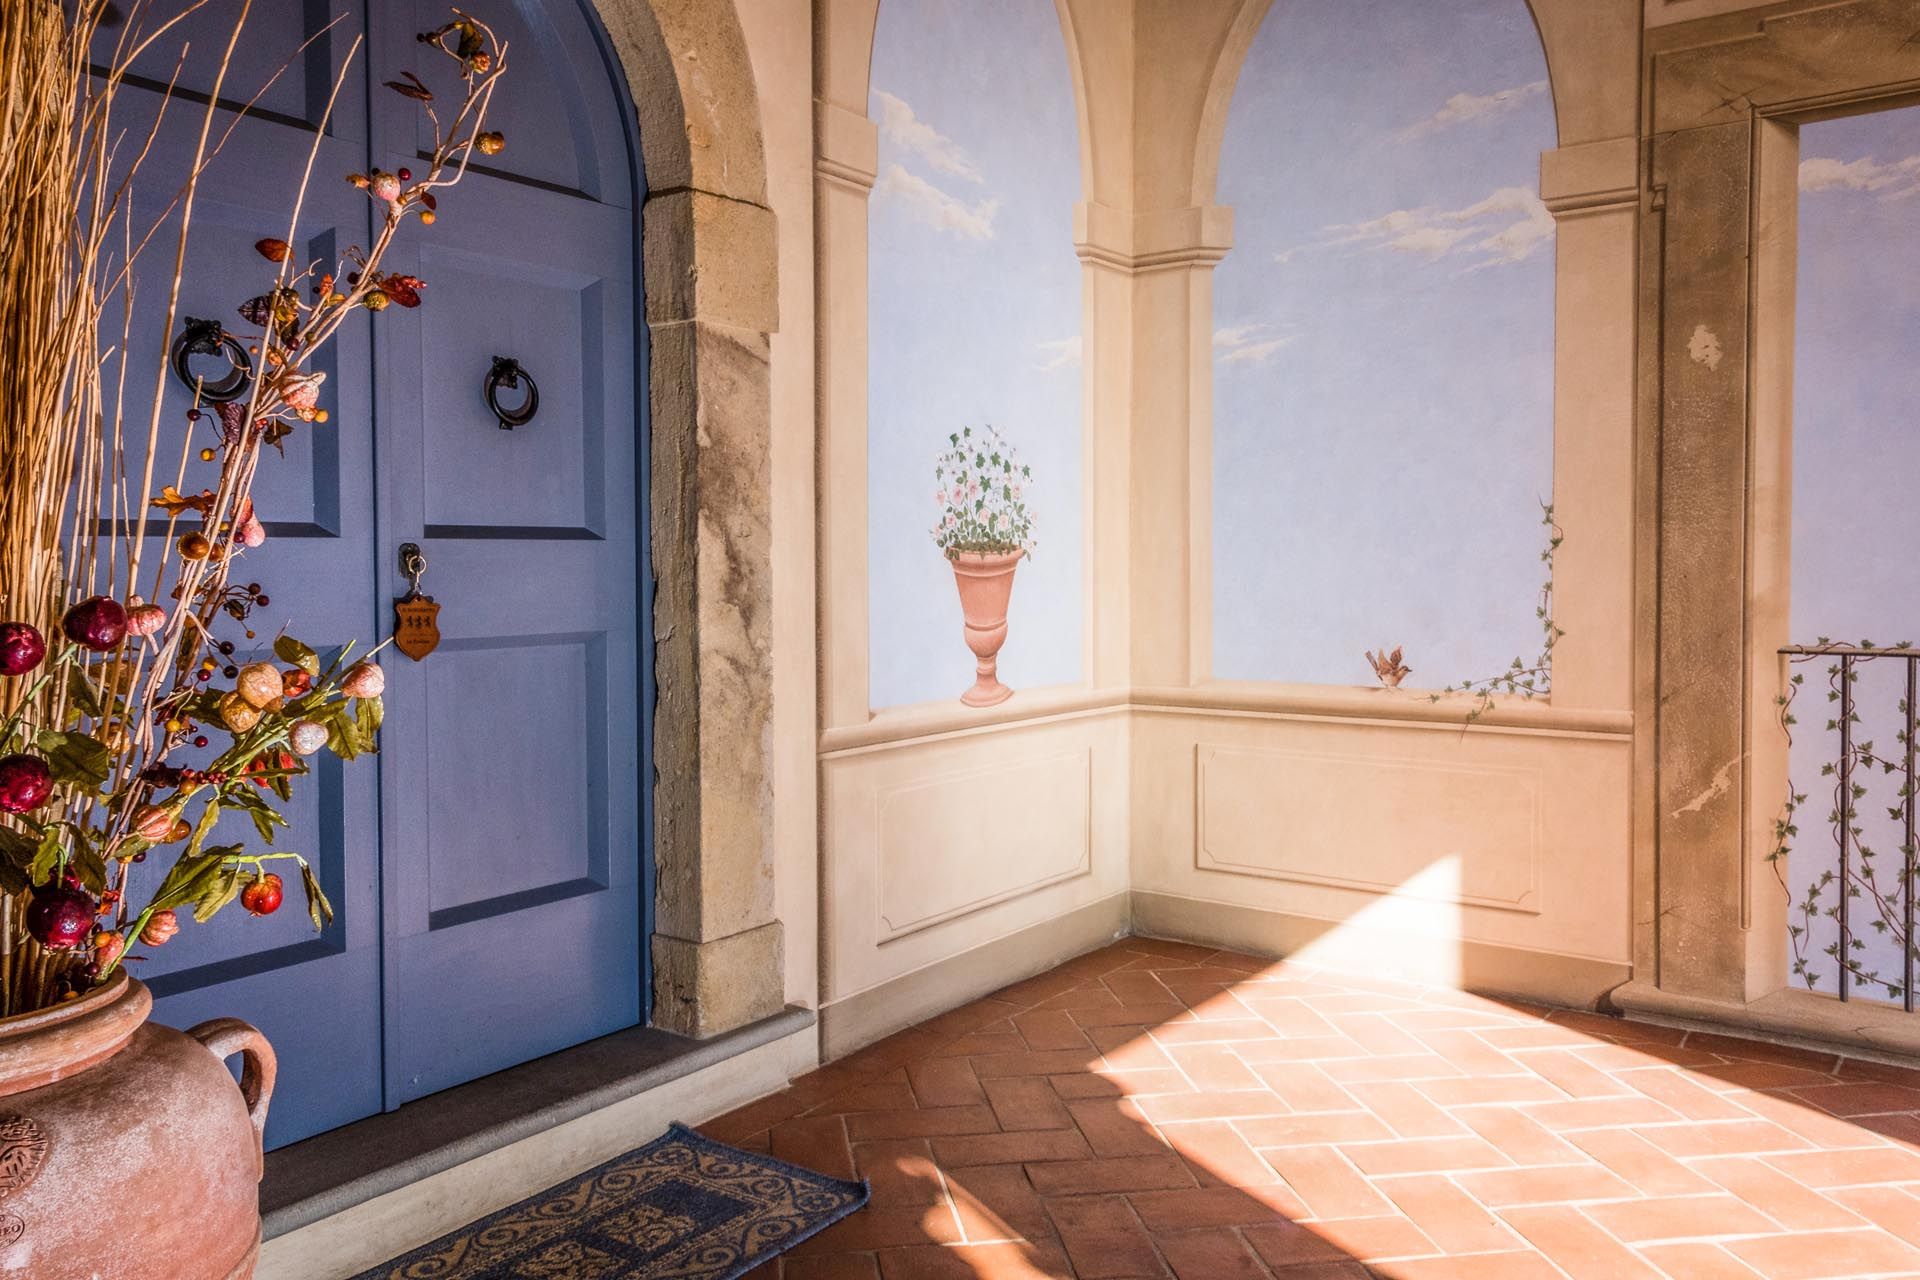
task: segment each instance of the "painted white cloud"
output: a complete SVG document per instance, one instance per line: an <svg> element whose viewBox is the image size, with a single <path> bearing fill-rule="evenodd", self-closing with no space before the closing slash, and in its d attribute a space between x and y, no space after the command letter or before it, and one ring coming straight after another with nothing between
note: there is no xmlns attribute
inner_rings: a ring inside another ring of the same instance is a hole
<svg viewBox="0 0 1920 1280"><path fill-rule="evenodd" d="M1504 187L1465 207L1449 210L1427 206L1393 211L1358 223L1330 225L1324 239L1276 253L1275 260L1284 263L1303 252L1345 246L1409 254L1433 261L1464 256L1469 271L1526 260L1554 238L1555 225L1551 214L1533 191L1522 187Z"/></svg>
<svg viewBox="0 0 1920 1280"><path fill-rule="evenodd" d="M1884 198L1906 197L1920 191L1920 154L1884 165L1869 156L1846 162L1830 157L1812 157L1802 160L1799 171L1799 187L1802 192L1848 192L1875 193Z"/></svg>
<svg viewBox="0 0 1920 1280"><path fill-rule="evenodd" d="M1453 127L1507 113L1544 94L1549 87L1545 79L1485 94L1459 93L1452 95L1432 115L1401 130L1399 135L1402 140L1411 140Z"/></svg>
<svg viewBox="0 0 1920 1280"><path fill-rule="evenodd" d="M918 117L911 105L899 97L881 90L875 90L881 109L880 130L887 140L923 160L931 169L978 184L984 180L974 161L961 146Z"/></svg>
<svg viewBox="0 0 1920 1280"><path fill-rule="evenodd" d="M1072 366L1077 366L1082 362L1083 341L1080 336L1040 342L1036 345L1040 361L1034 366L1039 372L1048 373Z"/></svg>
<svg viewBox="0 0 1920 1280"><path fill-rule="evenodd" d="M1216 328L1212 340L1217 362L1221 364L1266 364L1274 353L1296 340L1297 334L1274 335L1272 325L1264 322Z"/></svg>
<svg viewBox="0 0 1920 1280"><path fill-rule="evenodd" d="M940 231L966 239L989 240L994 238L994 220L1000 205L999 199L988 198L970 205L895 163L887 166L874 189L876 198L899 200L915 220Z"/></svg>

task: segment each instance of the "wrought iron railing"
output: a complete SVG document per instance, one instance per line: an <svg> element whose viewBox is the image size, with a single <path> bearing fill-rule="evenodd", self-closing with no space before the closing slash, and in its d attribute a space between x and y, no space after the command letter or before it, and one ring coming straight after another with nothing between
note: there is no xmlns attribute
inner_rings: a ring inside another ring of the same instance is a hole
<svg viewBox="0 0 1920 1280"><path fill-rule="evenodd" d="M1795 973L1816 990L1823 976L1808 953L1817 951L1833 958L1838 998L1848 1001L1860 987L1881 987L1910 1013L1916 1009L1916 893L1917 877L1916 828L1916 716L1920 701L1920 653L1906 642L1893 646L1835 644L1824 640L1813 646L1789 646L1778 651L1793 664L1827 659L1828 699L1834 710L1825 727L1839 739L1836 757L1820 765L1820 776L1832 778L1833 805L1826 818L1836 846L1836 866L1822 869L1793 904L1799 920L1789 923ZM1897 746L1890 752L1878 750L1866 733L1855 686L1868 663L1903 663L1904 691L1892 720ZM1789 852L1799 832L1794 818L1807 797L1789 779L1786 809L1777 823L1773 858L1783 886L1789 886ZM1872 832L1860 809L1875 774L1899 780L1884 823L1876 815ZM1897 884L1889 884L1877 832L1884 826L1898 831ZM1779 702L1781 723L1791 741L1796 720L1792 710L1804 676L1795 672ZM1882 969L1888 946L1899 944L1897 978ZM1821 920L1832 920L1837 936L1822 948L1815 932L1825 932Z"/></svg>

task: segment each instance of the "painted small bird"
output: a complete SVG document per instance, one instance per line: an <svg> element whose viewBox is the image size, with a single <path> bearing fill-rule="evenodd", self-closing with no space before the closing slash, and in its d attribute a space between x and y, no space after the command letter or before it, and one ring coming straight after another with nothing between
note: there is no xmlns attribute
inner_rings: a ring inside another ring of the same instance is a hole
<svg viewBox="0 0 1920 1280"><path fill-rule="evenodd" d="M1365 654L1376 675L1384 687L1397 688L1412 669L1402 663L1403 647L1397 646L1389 652L1383 647L1379 655L1368 649Z"/></svg>

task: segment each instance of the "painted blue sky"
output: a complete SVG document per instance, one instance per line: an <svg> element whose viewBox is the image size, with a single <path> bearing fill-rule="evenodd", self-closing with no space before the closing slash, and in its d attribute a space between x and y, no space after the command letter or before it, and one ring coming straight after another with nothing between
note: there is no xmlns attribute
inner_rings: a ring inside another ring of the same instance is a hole
<svg viewBox="0 0 1920 1280"><path fill-rule="evenodd" d="M1912 558L1920 517L1911 489L1920 472L1920 433L1914 425L1920 398L1920 297L1913 285L1920 277L1920 107L1811 124L1802 128L1795 345L1791 634L1798 644L1820 639L1920 642L1920 580ZM1825 663L1805 663L1791 770L1796 787L1807 794L1790 879L1798 893L1836 862L1836 846L1828 826L1832 781L1819 773L1838 747L1829 731ZM1898 731L1904 663L1866 663L1856 689L1864 738L1891 749ZM1868 844L1897 859L1900 831L1885 814L1897 802L1896 779L1879 776L1862 780L1873 790L1857 807ZM1871 934L1870 960L1889 970L1898 966L1899 949ZM1829 961L1823 990L1834 991ZM1822 930L1815 951L1832 936Z"/></svg>
<svg viewBox="0 0 1920 1280"><path fill-rule="evenodd" d="M1072 212L1080 195L1077 120L1063 39L1052 0L887 0L880 8L872 68L870 113L880 126L879 176L870 205L869 437L871 700L873 707L955 698L972 683L973 658L962 641L962 620L952 574L928 533L935 518L933 462L952 431L989 422L1001 429L1032 468L1038 547L1017 573L999 676L1016 690L1081 680L1084 595L1082 566L1081 269L1073 249Z"/></svg>
<svg viewBox="0 0 1920 1280"><path fill-rule="evenodd" d="M1551 496L1553 221L1536 197L1539 154L1556 143L1544 56L1524 0L1457 0L1425 6L1398 0L1294 0L1274 7L1251 49L1228 116L1218 200L1235 208L1236 246L1215 273L1214 667L1218 678L1371 685L1364 649L1405 644L1413 686L1434 687L1496 672L1539 651L1540 501Z"/></svg>

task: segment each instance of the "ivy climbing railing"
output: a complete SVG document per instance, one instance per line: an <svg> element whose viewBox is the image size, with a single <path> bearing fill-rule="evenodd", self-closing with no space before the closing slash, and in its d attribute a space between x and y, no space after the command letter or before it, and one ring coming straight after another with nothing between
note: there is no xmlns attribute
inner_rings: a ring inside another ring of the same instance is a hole
<svg viewBox="0 0 1920 1280"><path fill-rule="evenodd" d="M1793 972L1811 989L1819 990L1827 972L1819 957L1830 958L1837 996L1845 1002L1860 988L1880 988L1912 1013L1916 1006L1916 884L1916 716L1920 700L1920 652L1910 645L1838 644L1823 639L1813 646L1789 646L1778 651L1793 664L1825 660L1831 713L1825 728L1838 739L1836 756L1820 765L1820 776L1831 779L1833 801L1826 820L1836 847L1834 864L1815 875L1800 895L1789 886L1789 855L1799 832L1795 816L1808 797L1789 780L1783 813L1776 822L1774 846L1769 857L1793 904L1789 928ZM1894 750L1882 751L1866 736L1855 686L1868 663L1903 663L1904 695L1898 700ZM1889 860L1860 810L1875 776L1896 780L1884 822L1900 831L1897 856ZM1791 745L1796 718L1792 710L1805 676L1795 671L1777 702L1781 725ZM1836 936L1823 947L1815 936L1831 920ZM1886 964L1886 949L1897 942L1900 953L1896 971Z"/></svg>

